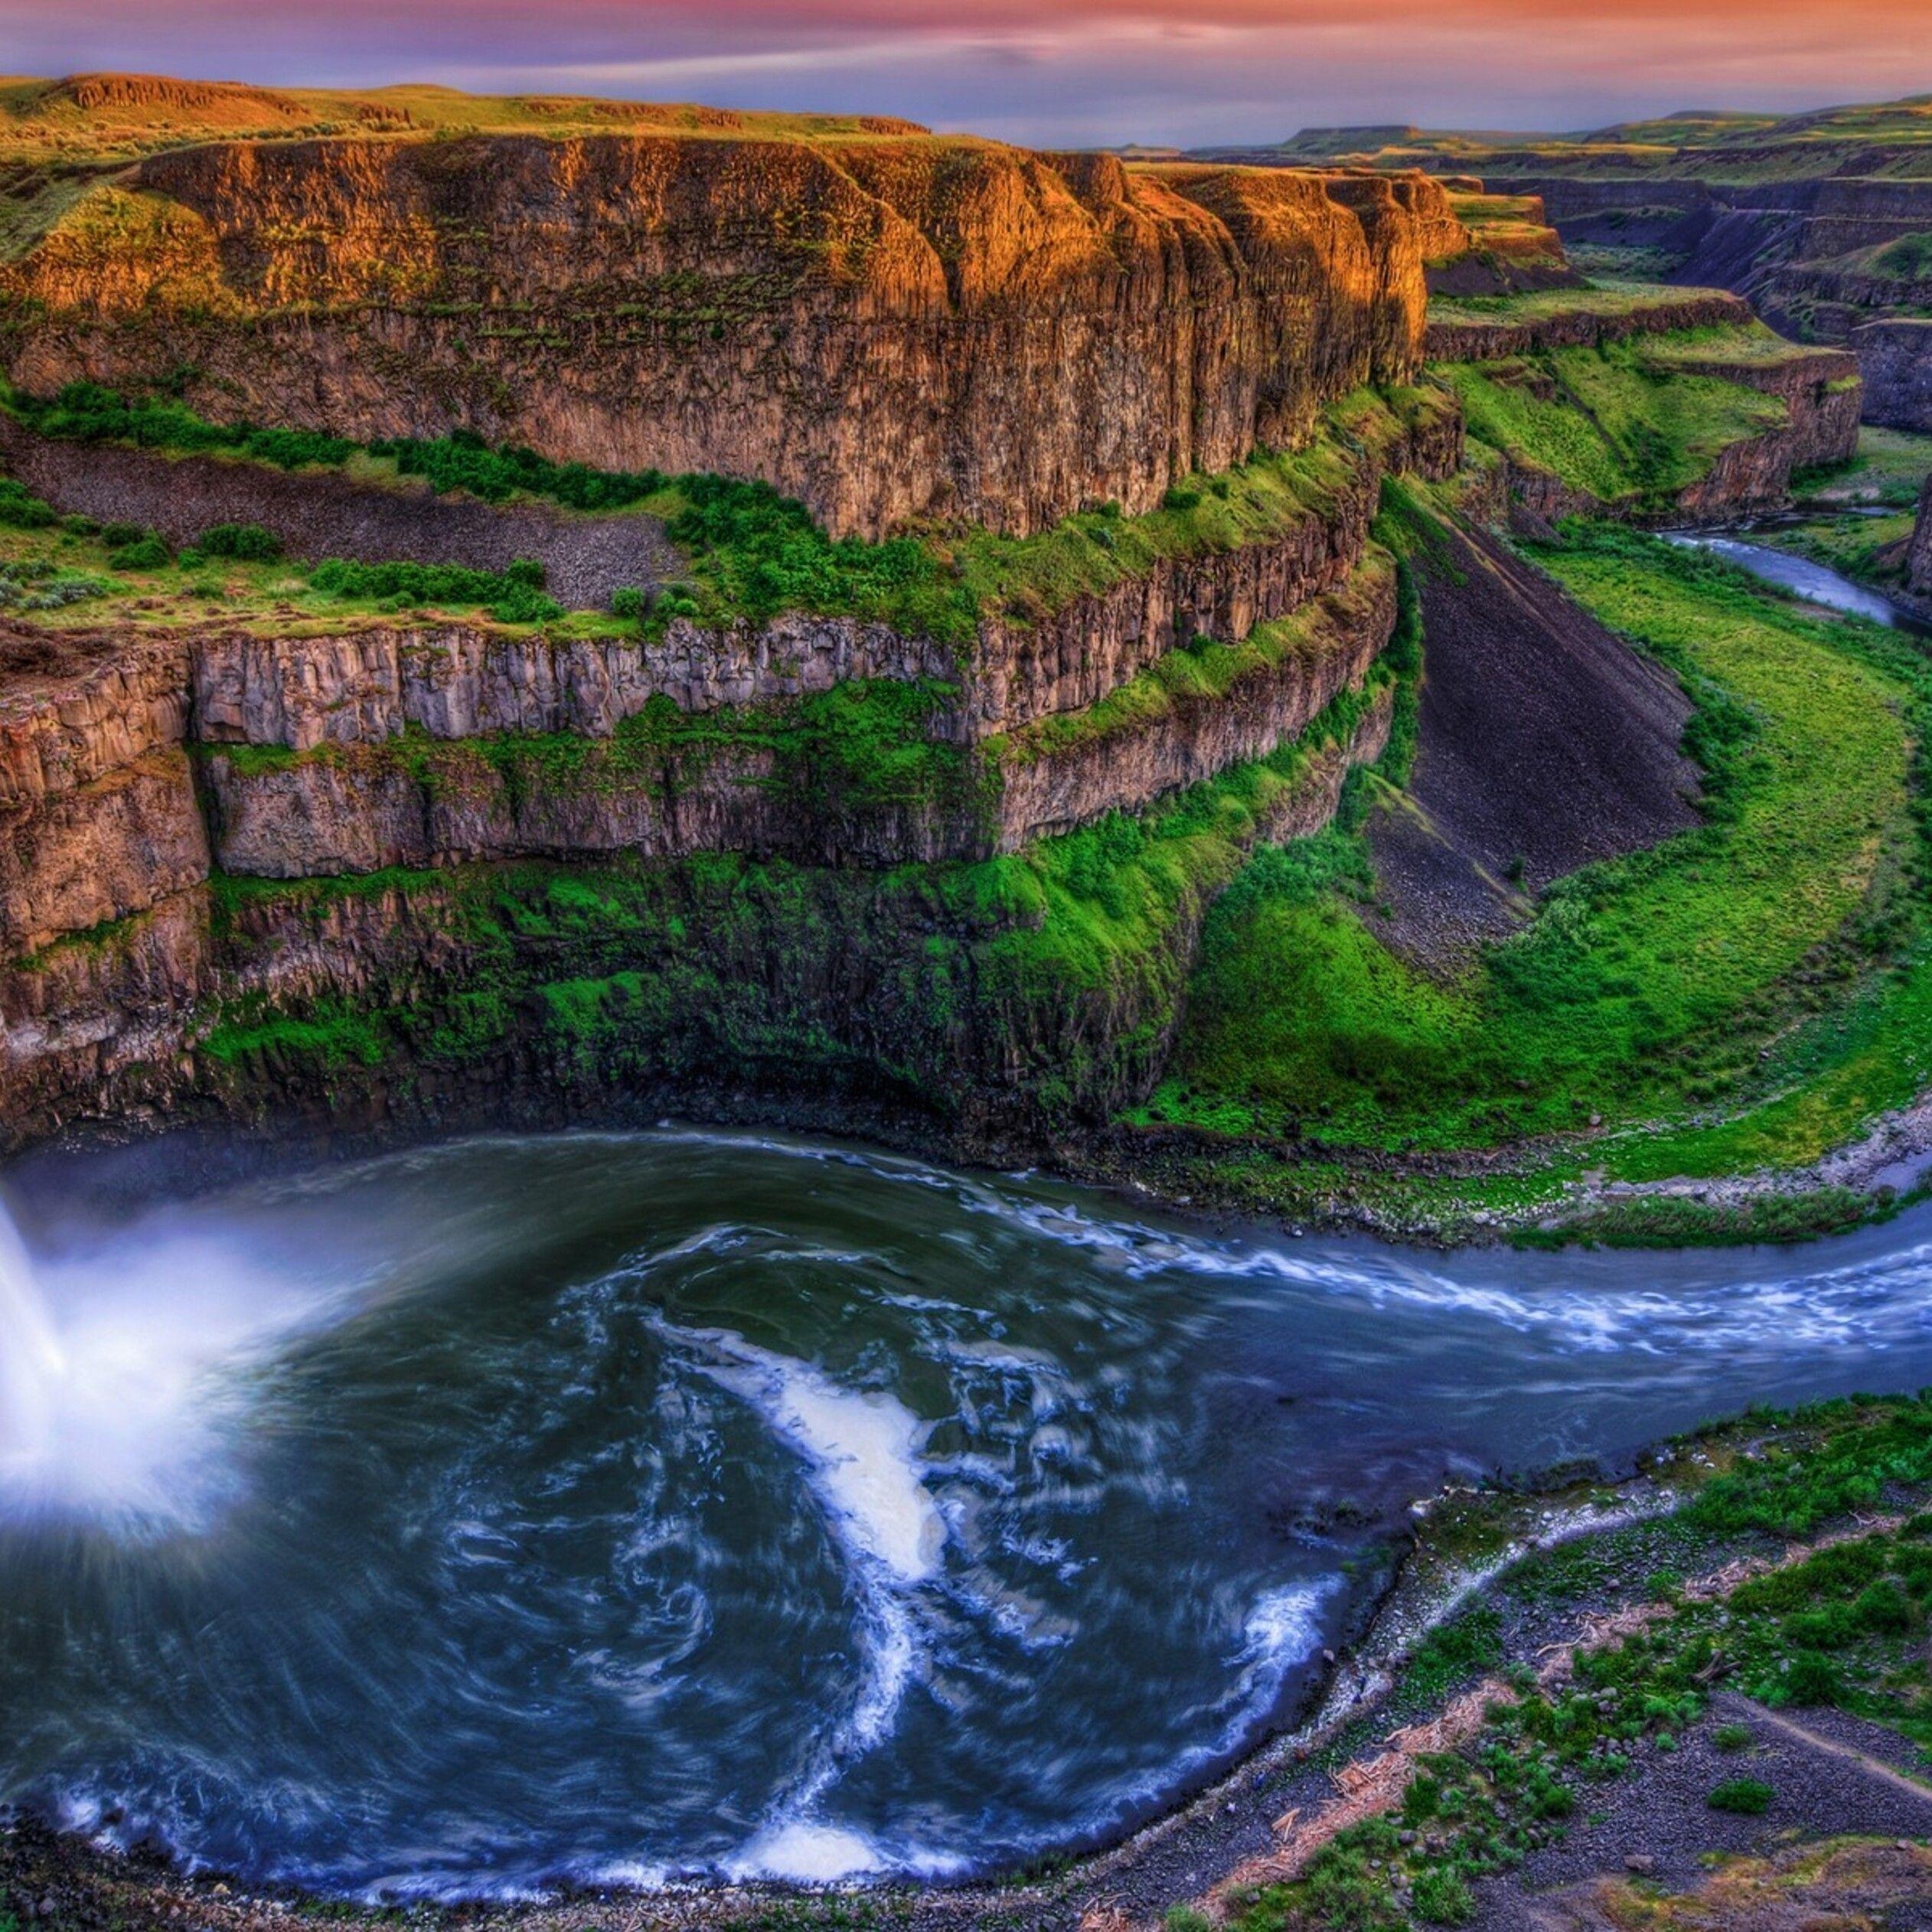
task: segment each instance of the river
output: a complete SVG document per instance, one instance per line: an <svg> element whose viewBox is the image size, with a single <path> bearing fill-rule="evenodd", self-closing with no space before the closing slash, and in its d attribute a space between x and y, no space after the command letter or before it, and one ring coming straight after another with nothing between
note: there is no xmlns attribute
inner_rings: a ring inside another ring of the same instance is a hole
<svg viewBox="0 0 1932 1932"><path fill-rule="evenodd" d="M1421 1254L1359 1241L1201 1233L1066 1187L970 1176L830 1145L671 1131L467 1141L115 1212L40 1199L0 1300L11 1415L0 1444L0 1797L119 1842L158 1842L191 1862L369 1898L524 1896L560 1884L964 1872L1098 1838L1154 1813L1291 1714L1373 1580L1407 1505L1449 1478L1610 1455L1750 1403L1932 1382L1932 1212L1803 1250L1653 1255Z"/></svg>
<svg viewBox="0 0 1932 1932"><path fill-rule="evenodd" d="M1666 541L1704 550L1742 568L1758 579L1822 607L1855 615L1919 636L1932 637L1932 624L1915 617L1883 596L1826 566L1780 550L1747 540L1745 537L1725 534L1676 533L1668 535ZM1746 531L1759 526L1740 526Z"/></svg>

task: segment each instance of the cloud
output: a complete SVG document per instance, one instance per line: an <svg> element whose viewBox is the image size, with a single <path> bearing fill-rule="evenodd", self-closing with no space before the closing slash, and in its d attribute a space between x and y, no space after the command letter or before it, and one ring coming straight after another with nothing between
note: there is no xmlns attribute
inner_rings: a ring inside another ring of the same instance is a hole
<svg viewBox="0 0 1932 1932"><path fill-rule="evenodd" d="M280 82L356 84L409 78L506 90L607 91L645 97L703 96L726 105L896 113L936 124L1045 142L1234 141L1275 138L1305 122L1407 119L1440 125L1573 127L1683 106L1735 105L1787 109L1932 87L1932 5L1916 0L1601 0L1587 8L1552 0L0 0L0 34L9 64L45 73L116 66Z"/></svg>

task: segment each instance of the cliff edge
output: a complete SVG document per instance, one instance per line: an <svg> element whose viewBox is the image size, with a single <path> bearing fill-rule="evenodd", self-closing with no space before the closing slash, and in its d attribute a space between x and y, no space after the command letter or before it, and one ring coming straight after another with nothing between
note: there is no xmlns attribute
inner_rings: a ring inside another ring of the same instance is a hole
<svg viewBox="0 0 1932 1932"><path fill-rule="evenodd" d="M17 386L41 393L80 377L137 387L168 382L204 415L273 421L366 439L439 434L455 427L607 468L713 471L763 478L805 502L834 533L874 535L919 519L962 520L1023 534L1096 501L1146 511L1189 472L1224 470L1258 447L1305 441L1320 406L1364 383L1408 380L1422 357L1427 262L1468 244L1441 188L1423 178L1176 166L1130 169L1111 156L1038 155L987 142L900 135L825 139L612 132L554 139L524 133L215 141L148 155L95 181L0 269L0 356Z"/></svg>

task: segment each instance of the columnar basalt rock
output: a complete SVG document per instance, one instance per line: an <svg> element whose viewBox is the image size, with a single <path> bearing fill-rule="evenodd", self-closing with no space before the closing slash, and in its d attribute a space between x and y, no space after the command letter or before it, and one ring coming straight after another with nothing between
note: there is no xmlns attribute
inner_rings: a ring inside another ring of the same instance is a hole
<svg viewBox="0 0 1932 1932"><path fill-rule="evenodd" d="M916 517L959 516L1000 530L1029 531L1096 499L1147 509L1176 478L1306 436L1320 405L1364 382L1405 380L1422 351L1425 258L1467 243L1439 187L1424 178L1180 167L1130 170L1108 156L1051 157L965 139L711 140L613 135L216 143L157 155L83 199L0 279L15 303L5 343L9 374L35 391L80 375L137 384L187 371L185 400L216 416L250 416L361 436L438 433L456 426L608 468L721 471L766 478L841 532L877 534Z"/></svg>
<svg viewBox="0 0 1932 1932"><path fill-rule="evenodd" d="M1914 533L1908 548L1905 575L1908 591L1924 607L1932 610L1932 478L1929 478L1921 494Z"/></svg>
<svg viewBox="0 0 1932 1932"><path fill-rule="evenodd" d="M1859 359L1867 388L1866 419L1880 425L1920 432L1932 432L1932 318L1919 315L1894 317L1861 325L1852 330L1849 343ZM1927 288L1925 302L1932 306L1932 288Z"/></svg>
<svg viewBox="0 0 1932 1932"><path fill-rule="evenodd" d="M1341 691L1359 686L1392 637L1397 615L1394 561L1384 553L1371 559L1341 587L1320 599L1274 637L1260 631L1242 663L1216 692L1196 693L1183 682L1110 722L1103 713L1069 729L1052 719L1017 733L1002 746L1001 845L1014 850L1030 837L1088 824L1109 811L1140 809L1163 795L1290 743Z"/></svg>

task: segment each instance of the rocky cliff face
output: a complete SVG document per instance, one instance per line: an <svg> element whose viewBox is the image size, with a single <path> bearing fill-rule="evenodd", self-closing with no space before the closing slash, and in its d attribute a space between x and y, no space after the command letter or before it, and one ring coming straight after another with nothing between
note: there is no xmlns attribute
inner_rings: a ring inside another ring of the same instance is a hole
<svg viewBox="0 0 1932 1932"><path fill-rule="evenodd" d="M1821 351L1759 364L1748 357L1684 357L1679 364L1687 374L1705 374L1778 398L1786 406L1786 426L1731 445L1720 452L1708 475L1679 495L1679 507L1693 518L1712 519L1748 508L1775 505L1787 499L1793 471L1846 462L1856 454L1863 391L1856 365L1841 351Z"/></svg>
<svg viewBox="0 0 1932 1932"><path fill-rule="evenodd" d="M1459 362L1497 361L1539 351L1583 347L1706 327L1745 325L1754 319L1748 302L1718 290L1700 289L1679 297L1663 297L1615 309L1597 306L1584 298L1541 315L1496 318L1442 318L1428 323L1425 350L1430 360Z"/></svg>
<svg viewBox="0 0 1932 1932"><path fill-rule="evenodd" d="M1788 154L1764 179L1727 181L1682 172L1630 178L1516 175L1511 181L1540 192L1563 236L1571 243L1656 250L1675 263L1670 278L1687 285L1720 285L1748 297L1773 326L1798 339L1852 348L1865 377L1864 419L1898 428L1932 430L1932 331L1912 326L1932 301L1932 286L1922 269L1901 273L1884 251L1932 230L1932 178L1884 178L1881 168L1917 166L1909 156L1875 149L1860 162L1816 172L1821 155Z"/></svg>
<svg viewBox="0 0 1932 1932"><path fill-rule="evenodd" d="M1848 339L1865 377L1868 400L1866 419L1888 426L1921 432L1932 432L1932 321L1922 315L1893 318L1860 325L1852 329ZM1932 288L1928 288L1923 306L1932 308Z"/></svg>
<svg viewBox="0 0 1932 1932"><path fill-rule="evenodd" d="M1914 534L1907 552L1906 583L1912 595L1929 605L1932 605L1932 478L1929 478L1921 499Z"/></svg>
<svg viewBox="0 0 1932 1932"><path fill-rule="evenodd" d="M85 197L1 279L9 374L36 391L81 375L138 385L188 370L187 400L224 419L243 415L367 437L472 429L608 468L721 471L766 478L840 531L875 534L915 517L958 516L999 530L1027 531L1095 499L1148 508L1173 479L1306 436L1319 405L1366 381L1405 380L1421 354L1425 260L1467 245L1439 187L1424 178L1182 167L1129 170L1111 158L1043 156L985 143L922 139L811 142L617 135L553 141L525 136L214 144L157 155Z"/></svg>

